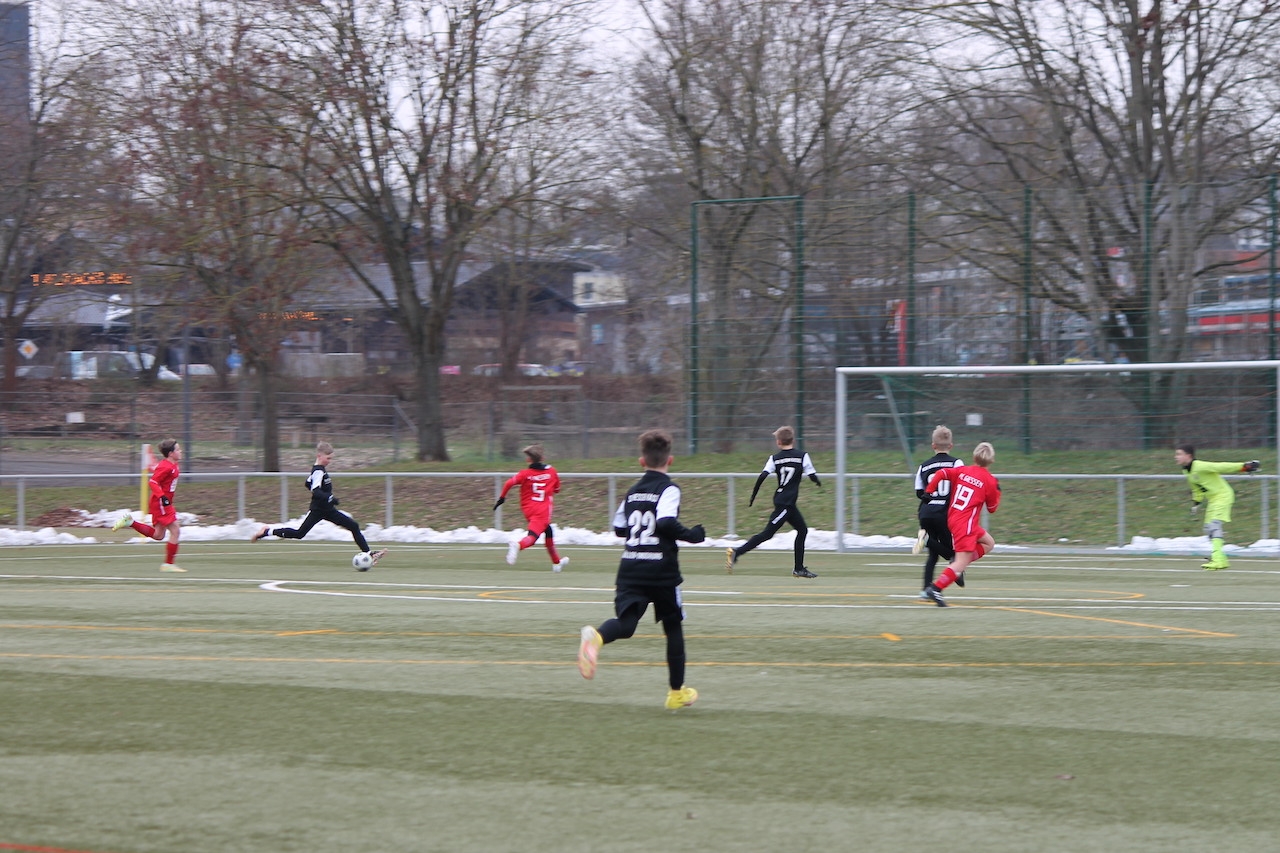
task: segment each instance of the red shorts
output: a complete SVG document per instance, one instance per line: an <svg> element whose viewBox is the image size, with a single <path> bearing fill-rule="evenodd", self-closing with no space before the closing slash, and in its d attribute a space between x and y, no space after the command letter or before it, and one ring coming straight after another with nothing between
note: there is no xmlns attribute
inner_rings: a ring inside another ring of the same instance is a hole
<svg viewBox="0 0 1280 853"><path fill-rule="evenodd" d="M526 527L530 534L537 536L541 535L547 530L551 523L551 517L550 513L541 513L530 516L526 516Z"/></svg>
<svg viewBox="0 0 1280 853"><path fill-rule="evenodd" d="M153 526L160 526L172 524L177 520L177 514L176 507L172 504L166 508L162 508L158 497L153 496L150 500L149 507Z"/></svg>
<svg viewBox="0 0 1280 853"><path fill-rule="evenodd" d="M952 530L954 552L972 552L977 550L977 544L979 539L986 535L986 530L980 527L975 527L970 531L957 536L957 531Z"/></svg>

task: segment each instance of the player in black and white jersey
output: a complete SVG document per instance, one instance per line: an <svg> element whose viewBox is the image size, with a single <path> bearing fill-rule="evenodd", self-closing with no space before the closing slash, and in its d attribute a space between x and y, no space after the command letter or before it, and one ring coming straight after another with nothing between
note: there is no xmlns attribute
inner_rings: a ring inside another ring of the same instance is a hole
<svg viewBox="0 0 1280 853"><path fill-rule="evenodd" d="M939 485L940 492L935 495L927 493L925 486L936 471L946 468L963 466L963 461L949 454L954 445L952 431L945 426L939 424L932 433L931 445L936 454L921 464L916 473L914 481L916 496L920 502L918 508L919 533L912 553L917 554L927 546L928 554L923 570L923 590L933 582L936 565L940 557L950 562L955 555L947 519L950 483L944 479ZM957 578L956 585L964 587L963 576Z"/></svg>
<svg viewBox="0 0 1280 853"><path fill-rule="evenodd" d="M684 684L686 656L682 625L684 617L677 541L696 543L706 540L703 525L686 528L679 520L681 491L666 473L673 459L671 435L661 430L651 430L640 435L641 463L646 470L641 479L629 489L614 516L615 533L626 540L616 579L615 616L597 627L583 626L577 664L584 678L593 678L601 645L632 637L649 604L653 603L656 620L663 626L670 686L664 707L674 710L693 704L698 692Z"/></svg>
<svg viewBox="0 0 1280 853"><path fill-rule="evenodd" d="M355 519L338 509L339 500L333 495L333 485L327 467L333 461L334 447L327 442L319 442L316 448L316 458L305 485L311 496L309 511L298 528L263 526L250 540L256 542L270 535L287 539L303 539L319 521L328 521L349 531L360 551L369 554L371 561L368 566L356 570L364 571L376 564L387 553L385 549L375 551L371 549Z"/></svg>
<svg viewBox="0 0 1280 853"><path fill-rule="evenodd" d="M794 428L784 425L773 432L778 451L768 458L754 486L749 504L752 505L764 481L771 475L776 475L778 484L773 496L774 509L764 529L739 547L726 549L726 571L731 574L738 559L773 537L784 524L789 524L796 530L793 577L816 578L816 574L808 570L804 563L805 549L808 527L797 506L802 476L808 476L811 481L821 487L816 470L808 454L796 448Z"/></svg>

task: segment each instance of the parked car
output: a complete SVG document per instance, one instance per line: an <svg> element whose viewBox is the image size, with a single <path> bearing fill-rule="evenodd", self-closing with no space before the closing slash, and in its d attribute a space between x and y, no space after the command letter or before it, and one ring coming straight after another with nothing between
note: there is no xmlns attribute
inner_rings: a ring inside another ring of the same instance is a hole
<svg viewBox="0 0 1280 853"><path fill-rule="evenodd" d="M550 375L546 368L542 364L522 363L517 365L519 375L531 377L544 377ZM472 375L489 376L498 376L501 372L501 364L481 364L472 369Z"/></svg>
<svg viewBox="0 0 1280 853"><path fill-rule="evenodd" d="M68 351L60 354L57 363L57 375L62 378L80 380L113 377L132 377L141 373L144 367L149 368L154 364L154 355L147 353L138 353L126 351ZM157 379L164 381L177 381L182 378L162 364L157 371Z"/></svg>
<svg viewBox="0 0 1280 853"><path fill-rule="evenodd" d="M548 375L553 376L578 377L585 375L591 362L585 361L568 361L559 365L548 368Z"/></svg>
<svg viewBox="0 0 1280 853"><path fill-rule="evenodd" d="M39 365L25 364L16 366L15 373L18 378L45 379L53 378L56 369L51 365Z"/></svg>

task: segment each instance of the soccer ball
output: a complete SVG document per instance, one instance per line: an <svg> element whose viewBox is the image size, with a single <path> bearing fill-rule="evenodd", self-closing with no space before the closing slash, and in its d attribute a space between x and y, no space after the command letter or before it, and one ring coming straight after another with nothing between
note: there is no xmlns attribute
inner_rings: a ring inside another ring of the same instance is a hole
<svg viewBox="0 0 1280 853"><path fill-rule="evenodd" d="M358 571L368 571L373 565L373 560L371 555L366 552L358 552L352 559L352 566Z"/></svg>

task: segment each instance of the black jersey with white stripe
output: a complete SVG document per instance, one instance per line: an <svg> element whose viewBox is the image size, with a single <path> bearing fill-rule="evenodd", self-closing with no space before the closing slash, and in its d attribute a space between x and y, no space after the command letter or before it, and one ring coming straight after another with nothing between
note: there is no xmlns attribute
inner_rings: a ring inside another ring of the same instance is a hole
<svg viewBox="0 0 1280 853"><path fill-rule="evenodd" d="M648 469L642 478L628 490L614 517L615 532L626 537L617 577L618 583L642 584L660 586L679 586L682 582L678 561L678 546L671 529L680 525L663 524L664 520L678 521L681 493L679 487L663 472Z"/></svg>
<svg viewBox="0 0 1280 853"><path fill-rule="evenodd" d="M764 474L776 474L778 484L774 494L774 504L778 506L797 504L801 482L804 475L816 475L816 470L808 454L795 448L778 450L767 460L764 467Z"/></svg>
<svg viewBox="0 0 1280 853"><path fill-rule="evenodd" d="M325 467L317 464L312 469L306 481L308 490L311 494L311 505L316 508L324 508L331 503L333 488L331 479Z"/></svg>
<svg viewBox="0 0 1280 853"><path fill-rule="evenodd" d="M921 464L916 473L914 483L916 494L920 502L918 513L918 519L935 518L946 519L950 492L950 482L945 479L938 484L939 493L932 497L925 491L925 487L935 472L944 468L963 466L962 460L948 454L940 452Z"/></svg>

